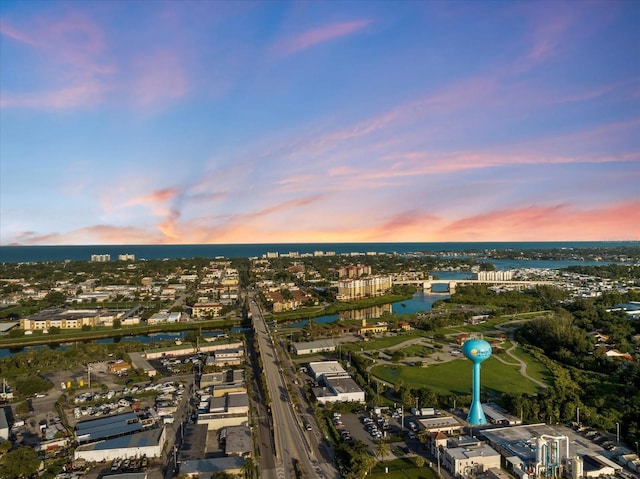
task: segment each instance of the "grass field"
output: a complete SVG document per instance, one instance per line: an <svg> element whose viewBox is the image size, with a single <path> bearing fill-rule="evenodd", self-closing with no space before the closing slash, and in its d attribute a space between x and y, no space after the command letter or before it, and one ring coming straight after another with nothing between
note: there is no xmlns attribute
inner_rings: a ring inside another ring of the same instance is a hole
<svg viewBox="0 0 640 479"><path fill-rule="evenodd" d="M428 337L428 335L421 331L415 330L410 332L401 334L396 336L388 336L369 341L362 341L355 343L343 345L343 350L359 351L361 349L366 351L373 350L382 350L410 340L415 338L424 337Z"/></svg>
<svg viewBox="0 0 640 479"><path fill-rule="evenodd" d="M455 394L466 395L471 394L472 378L472 363L464 358L452 361L423 367L380 365L372 368L371 373L375 376L394 385L401 379L405 386L416 388L427 387L440 394ZM512 366L504 364L493 357L482 363L481 372L481 383L484 391L500 394L507 392L534 394L539 390L538 386L521 375L518 366ZM508 361L513 359L505 355L504 358Z"/></svg>
<svg viewBox="0 0 640 479"><path fill-rule="evenodd" d="M422 357L424 358L430 356L436 349L423 345L410 345L401 349L406 355L408 357Z"/></svg>
<svg viewBox="0 0 640 479"><path fill-rule="evenodd" d="M437 479L437 474L426 465L421 468L416 467L415 462L415 457L406 457L390 461L386 461L382 463L378 463L367 477L374 479ZM385 472L385 467L388 468L388 473Z"/></svg>

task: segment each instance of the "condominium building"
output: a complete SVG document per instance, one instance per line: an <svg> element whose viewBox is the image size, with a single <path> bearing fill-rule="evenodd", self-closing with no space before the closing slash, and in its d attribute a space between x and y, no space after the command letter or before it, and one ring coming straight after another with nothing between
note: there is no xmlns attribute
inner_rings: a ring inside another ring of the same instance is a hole
<svg viewBox="0 0 640 479"><path fill-rule="evenodd" d="M381 296L387 293L392 288L392 276L377 275L369 277L356 279L344 279L338 281L338 290L337 299L341 301L348 301L370 297Z"/></svg>
<svg viewBox="0 0 640 479"><path fill-rule="evenodd" d="M351 265L344 267L339 267L338 272L340 278L358 278L364 275L371 275L372 271L371 266L359 264L355 265Z"/></svg>
<svg viewBox="0 0 640 479"><path fill-rule="evenodd" d="M513 272L509 270L505 271L481 271L476 273L472 273L472 279L482 281L511 281L513 277Z"/></svg>

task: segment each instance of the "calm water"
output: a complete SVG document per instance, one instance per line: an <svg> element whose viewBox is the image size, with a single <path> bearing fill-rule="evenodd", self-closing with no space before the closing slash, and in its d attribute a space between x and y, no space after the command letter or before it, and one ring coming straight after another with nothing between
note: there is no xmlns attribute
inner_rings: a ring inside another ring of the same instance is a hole
<svg viewBox="0 0 640 479"><path fill-rule="evenodd" d="M114 262L120 254L134 254L137 259L192 258L213 258L217 257L234 258L259 257L269 252L287 253L291 252L312 253L316 251L333 252L337 254L356 252L362 253L369 252L387 253L392 252L402 253L423 252L447 252L496 250L513 249L521 250L536 249L586 248L614 246L640 246L640 242L485 242L461 243L457 242L429 243L320 243L238 244L176 245L90 245L68 246L0 246L0 263L34 262L74 260L89 260L92 254L110 254Z"/></svg>

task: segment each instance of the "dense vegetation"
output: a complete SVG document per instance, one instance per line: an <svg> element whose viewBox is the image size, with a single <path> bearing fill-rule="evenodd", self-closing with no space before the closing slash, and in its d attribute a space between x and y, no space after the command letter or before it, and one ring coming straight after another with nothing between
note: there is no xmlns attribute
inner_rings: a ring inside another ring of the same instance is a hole
<svg viewBox="0 0 640 479"><path fill-rule="evenodd" d="M565 291L545 286L522 292L494 293L483 285L464 286L451 298L450 303L480 305L495 312L505 313L542 310L551 312L523 324L517 333L518 340L554 374L553 386L536 395L505 395L503 401L513 414L527 421L543 421L567 423L576 420L578 407L581 423L612 431L620 424L622 435L631 443L640 440L640 358L637 352L640 321L628 319L623 311L610 310L614 304L640 300L640 291L632 290L627 293L610 293L598 298L568 300ZM633 361L607 357L604 352L614 348L623 353L630 353ZM607 337L606 341L598 343L594 334L589 334L596 330ZM612 272L617 268L604 267ZM627 273L634 271L628 268Z"/></svg>

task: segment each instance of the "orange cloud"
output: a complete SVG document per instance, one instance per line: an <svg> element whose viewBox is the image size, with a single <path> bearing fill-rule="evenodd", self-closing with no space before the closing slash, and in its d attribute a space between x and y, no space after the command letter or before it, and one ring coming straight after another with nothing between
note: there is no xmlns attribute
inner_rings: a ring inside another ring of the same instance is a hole
<svg viewBox="0 0 640 479"><path fill-rule="evenodd" d="M164 188L145 195L136 197L130 200L127 204L131 205L142 204L153 204L165 201L171 199L176 196L179 192L177 188Z"/></svg>
<svg viewBox="0 0 640 479"><path fill-rule="evenodd" d="M533 206L522 208L501 210L457 220L444 227L439 233L439 241L476 241L480 240L503 241L519 241L536 240L555 241L578 240L640 240L640 200L624 203L608 205L600 208L588 209L581 209L565 204L546 206Z"/></svg>

